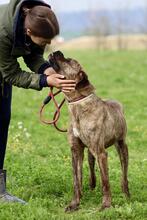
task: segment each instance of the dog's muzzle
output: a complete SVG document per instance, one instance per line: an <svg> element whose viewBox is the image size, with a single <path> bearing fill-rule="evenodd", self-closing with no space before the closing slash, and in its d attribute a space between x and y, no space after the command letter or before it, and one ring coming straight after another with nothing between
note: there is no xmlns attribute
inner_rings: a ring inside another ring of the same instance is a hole
<svg viewBox="0 0 147 220"><path fill-rule="evenodd" d="M61 69L60 68L58 64L57 60L61 60L61 61L65 59L63 53L61 51L57 51L49 55L49 62L52 68L57 72Z"/></svg>

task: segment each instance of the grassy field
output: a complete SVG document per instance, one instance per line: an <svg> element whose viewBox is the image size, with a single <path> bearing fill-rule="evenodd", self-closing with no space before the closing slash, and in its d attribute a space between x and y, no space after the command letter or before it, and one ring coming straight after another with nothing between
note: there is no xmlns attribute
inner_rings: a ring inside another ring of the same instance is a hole
<svg viewBox="0 0 147 220"><path fill-rule="evenodd" d="M98 220L124 220L128 219L137 220L147 220L147 52L135 51L137 52L118 52L76 51L64 52L67 55L78 59L84 67L89 76L90 80L96 88L97 95L106 99L116 99L123 103L128 127L128 131L127 142L129 146L129 181L131 196L130 200L126 200L121 191L120 186L120 165L118 157L114 147L108 149L109 159L109 165L110 181L112 193L112 208L102 212L98 212L102 199L99 173L97 169L97 187L92 193L89 189L88 182L88 175L87 152L85 149L83 190L84 192L79 211L68 214L64 214L64 208L68 203L72 197L72 176L70 148L67 139L66 134L58 133L53 127L42 125L39 120L39 108L49 89L45 89L41 92L14 88L13 93L12 119L11 124L5 166L8 171L8 191L28 201L27 205L23 206L19 204L0 204L0 220L64 220L85 220L89 219ZM60 125L66 127L68 123L67 107L65 106L63 110ZM51 117L53 110L51 106L50 114L46 117Z"/></svg>

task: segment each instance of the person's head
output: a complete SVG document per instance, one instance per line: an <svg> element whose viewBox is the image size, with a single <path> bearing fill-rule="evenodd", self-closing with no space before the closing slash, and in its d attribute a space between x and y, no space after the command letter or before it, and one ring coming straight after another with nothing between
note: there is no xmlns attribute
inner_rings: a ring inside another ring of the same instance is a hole
<svg viewBox="0 0 147 220"><path fill-rule="evenodd" d="M26 8L24 9L25 15L25 22L24 26L26 33L31 39L33 42L41 46L45 46L46 44L50 44L52 39L57 35L59 34L59 25L56 17L54 13L49 7L45 6L34 6L33 8L27 9Z"/></svg>

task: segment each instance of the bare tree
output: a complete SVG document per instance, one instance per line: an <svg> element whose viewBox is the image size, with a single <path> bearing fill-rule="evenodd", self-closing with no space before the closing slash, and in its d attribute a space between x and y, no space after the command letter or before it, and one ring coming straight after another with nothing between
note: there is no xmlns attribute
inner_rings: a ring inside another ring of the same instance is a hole
<svg viewBox="0 0 147 220"><path fill-rule="evenodd" d="M120 50L129 48L128 47L128 41L124 38L126 37L122 37L127 33L125 33L126 25L128 21L127 22L127 17L125 15L126 11L130 8L130 0L127 0L127 3L124 3L122 0L122 5L120 5L120 9L121 8L118 14L116 27L117 37L118 35L117 40L117 48Z"/></svg>
<svg viewBox="0 0 147 220"><path fill-rule="evenodd" d="M104 16L99 17L96 22L95 25L95 34L97 38L97 45L99 49L107 49L107 39L106 37L110 34L110 30L111 30L109 21L108 17L103 15Z"/></svg>
<svg viewBox="0 0 147 220"><path fill-rule="evenodd" d="M144 0L145 5L144 8L143 20L143 24L140 25L140 32L146 36L144 38L143 36L142 42L146 50L147 50L147 0Z"/></svg>
<svg viewBox="0 0 147 220"><path fill-rule="evenodd" d="M117 35L117 46L118 50L128 49L127 48L127 43L124 39L123 36L125 32L125 25L126 23L124 13L125 13L125 9L123 10L119 10L121 11L117 14L119 15L117 19L116 29Z"/></svg>
<svg viewBox="0 0 147 220"><path fill-rule="evenodd" d="M98 49L107 49L107 40L106 36L108 36L109 35L111 31L111 27L109 19L107 15L108 14L99 14L102 12L91 8L89 12L89 16L90 20L89 29L90 34L91 34L97 37L97 45Z"/></svg>

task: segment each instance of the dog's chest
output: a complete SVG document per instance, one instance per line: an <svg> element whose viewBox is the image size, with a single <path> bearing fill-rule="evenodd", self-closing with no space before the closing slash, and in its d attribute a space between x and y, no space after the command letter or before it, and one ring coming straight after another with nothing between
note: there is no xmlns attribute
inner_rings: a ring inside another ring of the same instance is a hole
<svg viewBox="0 0 147 220"><path fill-rule="evenodd" d="M78 138L87 146L91 145L90 144L89 132L87 128L84 126L80 124L76 123L72 123L73 127L71 128L74 130L72 130L74 137Z"/></svg>
<svg viewBox="0 0 147 220"><path fill-rule="evenodd" d="M80 138L81 134L80 136L80 129L81 131L80 126L80 115L78 111L77 112L77 108L72 107L70 108L69 109L71 118L72 130L74 136Z"/></svg>
<svg viewBox="0 0 147 220"><path fill-rule="evenodd" d="M72 130L73 134L75 137L80 138L81 137L81 133L80 130L81 130L80 126L80 122L79 118L75 117L75 115L72 115L72 123L71 121L72 125Z"/></svg>
<svg viewBox="0 0 147 220"><path fill-rule="evenodd" d="M89 133L89 128L88 124L89 124L85 118L84 113L84 112L80 110L82 109L71 107L73 108L70 108L71 121L72 127L72 132L75 137L80 139L85 145L89 145L89 140L88 136L89 138L88 131Z"/></svg>
<svg viewBox="0 0 147 220"><path fill-rule="evenodd" d="M80 137L80 135L79 130L75 127L73 127L73 133L75 137Z"/></svg>
<svg viewBox="0 0 147 220"><path fill-rule="evenodd" d="M86 145L88 145L87 138L85 138L86 136L86 132L83 130L79 124L73 123L73 133L74 137L78 138Z"/></svg>

